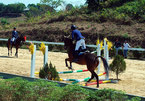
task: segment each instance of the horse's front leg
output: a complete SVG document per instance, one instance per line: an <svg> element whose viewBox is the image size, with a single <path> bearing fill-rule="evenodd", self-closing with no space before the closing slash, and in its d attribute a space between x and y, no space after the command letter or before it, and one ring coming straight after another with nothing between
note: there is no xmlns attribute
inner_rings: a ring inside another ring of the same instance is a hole
<svg viewBox="0 0 145 101"><path fill-rule="evenodd" d="M16 52L15 55L18 59L18 48L16 48Z"/></svg>
<svg viewBox="0 0 145 101"><path fill-rule="evenodd" d="M66 68L67 66L69 70L70 69L73 70L72 65L72 63L69 59L68 57L67 59L65 59ZM70 63L70 65L69 67L67 61L71 62Z"/></svg>
<svg viewBox="0 0 145 101"><path fill-rule="evenodd" d="M68 67L67 60L68 62L68 58L66 59L65 60L66 67Z"/></svg>
<svg viewBox="0 0 145 101"><path fill-rule="evenodd" d="M72 70L72 62L70 60L70 67Z"/></svg>
<svg viewBox="0 0 145 101"><path fill-rule="evenodd" d="M11 51L11 57L12 55L12 45L10 49Z"/></svg>
<svg viewBox="0 0 145 101"><path fill-rule="evenodd" d="M9 55L9 46L8 48L8 57Z"/></svg>

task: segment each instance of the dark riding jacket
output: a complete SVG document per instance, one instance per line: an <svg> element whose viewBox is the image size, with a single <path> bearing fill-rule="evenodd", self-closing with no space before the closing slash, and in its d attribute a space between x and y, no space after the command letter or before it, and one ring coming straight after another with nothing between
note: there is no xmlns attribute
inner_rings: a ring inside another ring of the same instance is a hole
<svg viewBox="0 0 145 101"><path fill-rule="evenodd" d="M18 34L17 31L12 31L12 39L13 37L17 39L18 38Z"/></svg>
<svg viewBox="0 0 145 101"><path fill-rule="evenodd" d="M75 40L77 41L81 39L84 39L86 37L82 36L82 35L80 31L76 29L72 31L72 40L76 39Z"/></svg>

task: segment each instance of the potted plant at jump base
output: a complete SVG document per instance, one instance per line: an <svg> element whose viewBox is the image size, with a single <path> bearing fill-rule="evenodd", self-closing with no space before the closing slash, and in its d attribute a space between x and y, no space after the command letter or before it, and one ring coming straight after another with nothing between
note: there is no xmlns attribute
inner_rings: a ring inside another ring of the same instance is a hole
<svg viewBox="0 0 145 101"><path fill-rule="evenodd" d="M110 70L114 72L115 72L117 79L118 81L118 76L119 74L124 72L126 69L126 62L124 61L124 57L120 55L116 55L118 56L115 56L111 64L110 65Z"/></svg>

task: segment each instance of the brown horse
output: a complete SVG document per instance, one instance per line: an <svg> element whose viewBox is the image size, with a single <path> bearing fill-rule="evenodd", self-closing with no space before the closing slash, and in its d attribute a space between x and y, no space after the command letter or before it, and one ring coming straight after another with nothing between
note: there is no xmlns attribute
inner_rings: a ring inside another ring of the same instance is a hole
<svg viewBox="0 0 145 101"><path fill-rule="evenodd" d="M12 54L12 47L15 46L16 50L15 56L18 57L18 47L19 49L21 45L25 42L26 38L25 37L24 38L22 34L21 36L16 39L14 43L13 41L11 44L11 38L9 38L7 43L8 53L8 57L9 55L9 50L11 50L11 56Z"/></svg>
<svg viewBox="0 0 145 101"><path fill-rule="evenodd" d="M91 72L91 77L87 82L87 83L91 81L94 77L96 77L97 87L99 87L99 80L98 76L95 72L95 70L97 67L99 63L99 62L98 58L100 57L102 59L103 63L105 69L104 69L106 73L107 77L109 75L108 70L109 67L107 61L101 56L95 56L95 55L88 52L85 52L87 53L82 53L84 54L80 55L78 61L75 63L82 65L86 65L88 70ZM71 62L70 63L70 65L69 69L72 69L72 65L71 65L73 58L74 60L73 53L75 48L75 44L73 44L72 39L66 38L64 38L64 48L67 49L68 57L69 58L65 59L66 67L68 67L67 61Z"/></svg>

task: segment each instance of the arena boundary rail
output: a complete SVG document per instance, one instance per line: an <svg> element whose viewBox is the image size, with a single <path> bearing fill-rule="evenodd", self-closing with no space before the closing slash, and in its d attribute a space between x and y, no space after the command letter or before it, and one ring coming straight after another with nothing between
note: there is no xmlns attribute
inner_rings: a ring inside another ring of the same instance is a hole
<svg viewBox="0 0 145 101"><path fill-rule="evenodd" d="M62 42L53 42L40 41L36 41L26 40L27 43L33 42L31 43L41 44L43 42L44 44L51 45L64 45L64 43ZM143 48L130 48L127 50L132 50L141 51L145 51L145 49ZM94 48L98 48L97 47L96 45L86 45L86 46ZM2 38L0 38L0 41L8 41L8 39ZM123 48L118 48L121 49Z"/></svg>

